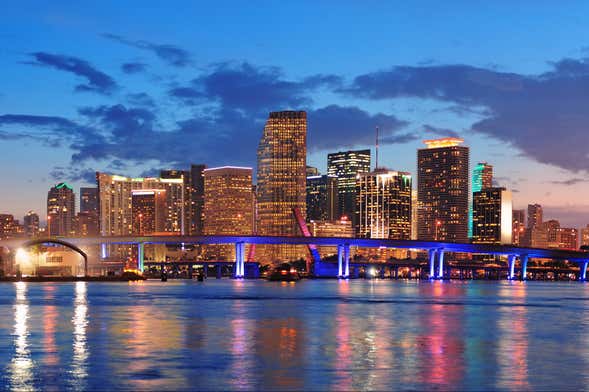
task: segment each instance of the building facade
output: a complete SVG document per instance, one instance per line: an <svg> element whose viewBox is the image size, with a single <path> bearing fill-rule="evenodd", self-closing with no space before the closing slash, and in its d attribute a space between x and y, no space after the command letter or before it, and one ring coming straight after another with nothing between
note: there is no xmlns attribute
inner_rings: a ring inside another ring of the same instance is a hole
<svg viewBox="0 0 589 392"><path fill-rule="evenodd" d="M131 191L131 201L132 233L136 235L152 235L164 232L166 231L166 218L168 211L166 203L167 199L166 195L167 191L164 189L139 189Z"/></svg>
<svg viewBox="0 0 589 392"><path fill-rule="evenodd" d="M425 141L427 148L419 149L417 154L418 178L418 240L434 240L454 242L468 242L469 181L469 148L461 145L463 139L453 138L443 138L445 139L429 140Z"/></svg>
<svg viewBox="0 0 589 392"><path fill-rule="evenodd" d="M80 187L80 212L91 212L98 213L98 188L94 187Z"/></svg>
<svg viewBox="0 0 589 392"><path fill-rule="evenodd" d="M190 234L195 235L200 235L203 233L204 205L204 169L206 169L206 165L202 164L192 164L190 170Z"/></svg>
<svg viewBox="0 0 589 392"><path fill-rule="evenodd" d="M306 202L307 220L326 221L330 221L335 220L338 213L338 188L337 177L329 175L321 176L308 176L306 180Z"/></svg>
<svg viewBox="0 0 589 392"><path fill-rule="evenodd" d="M512 244L513 224L512 215L512 193L504 188L496 187L490 187L473 193L473 231L472 242L477 243L500 244Z"/></svg>
<svg viewBox="0 0 589 392"><path fill-rule="evenodd" d="M541 226L543 222L543 210L541 205L537 204L529 204L527 208L527 228L533 228Z"/></svg>
<svg viewBox="0 0 589 392"><path fill-rule="evenodd" d="M523 244L526 229L525 222L525 210L521 209L513 210L512 217L512 241L513 245L519 246Z"/></svg>
<svg viewBox="0 0 589 392"><path fill-rule="evenodd" d="M299 230L292 210L296 208L304 215L306 211L306 147L307 125L306 111L283 111L270 113L259 144L257 154L257 218L256 227L258 235L291 236L299 235ZM306 247L287 245L268 245L256 247L256 256L259 261L268 262L292 261L306 256Z"/></svg>
<svg viewBox="0 0 589 392"><path fill-rule="evenodd" d="M24 216L23 221L23 226L24 232L27 237L38 237L40 229L40 224L39 215L32 211L28 211L26 215Z"/></svg>
<svg viewBox="0 0 589 392"><path fill-rule="evenodd" d="M75 206L75 194L72 187L68 184L64 182L56 185L49 190L47 198L47 214L48 236L59 237L66 237L74 234L74 225L76 213Z"/></svg>

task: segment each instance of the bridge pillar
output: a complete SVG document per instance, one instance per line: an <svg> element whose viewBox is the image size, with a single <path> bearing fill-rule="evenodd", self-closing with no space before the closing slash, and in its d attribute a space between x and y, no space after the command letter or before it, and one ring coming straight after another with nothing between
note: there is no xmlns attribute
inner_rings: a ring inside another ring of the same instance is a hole
<svg viewBox="0 0 589 392"><path fill-rule="evenodd" d="M245 250L245 244L242 242L238 242L235 244L236 248L236 259L235 274L235 278L243 278L244 276L244 272Z"/></svg>
<svg viewBox="0 0 589 392"><path fill-rule="evenodd" d="M217 263L216 266L216 279L221 279L222 277L222 265L219 263Z"/></svg>
<svg viewBox="0 0 589 392"><path fill-rule="evenodd" d="M527 280L527 269L528 261L529 257L526 255L522 255L521 257L520 255L521 267L521 279L522 281Z"/></svg>
<svg viewBox="0 0 589 392"><path fill-rule="evenodd" d="M343 254L344 258L344 278L349 278L350 269L349 267L350 249L350 245L348 244L344 244L343 248L344 248Z"/></svg>
<svg viewBox="0 0 589 392"><path fill-rule="evenodd" d="M105 243L101 243L100 246L101 252L100 250L101 258L104 259L105 259L109 257L108 249L108 245Z"/></svg>
<svg viewBox="0 0 589 392"><path fill-rule="evenodd" d="M435 260L437 251L434 249L429 249L428 253L429 257L429 278L431 279L435 278Z"/></svg>
<svg viewBox="0 0 589 392"><path fill-rule="evenodd" d="M144 243L140 242L137 244L138 248L137 267L138 271L141 273L143 273L144 263Z"/></svg>
<svg viewBox="0 0 589 392"><path fill-rule="evenodd" d="M438 253L438 271L437 278L442 279L444 278L444 251L442 248Z"/></svg>
<svg viewBox="0 0 589 392"><path fill-rule="evenodd" d="M513 280L515 277L515 265L516 255L508 255L508 280Z"/></svg>
<svg viewBox="0 0 589 392"><path fill-rule="evenodd" d="M203 275L206 280L208 276L208 263L204 263L206 264L203 264Z"/></svg>
<svg viewBox="0 0 589 392"><path fill-rule="evenodd" d="M343 276L343 267L344 249L344 245L339 245L337 246L338 264L338 278L342 278Z"/></svg>
<svg viewBox="0 0 589 392"><path fill-rule="evenodd" d="M586 277L587 269L589 263L587 260L580 265L580 269L579 280L582 281L586 281Z"/></svg>

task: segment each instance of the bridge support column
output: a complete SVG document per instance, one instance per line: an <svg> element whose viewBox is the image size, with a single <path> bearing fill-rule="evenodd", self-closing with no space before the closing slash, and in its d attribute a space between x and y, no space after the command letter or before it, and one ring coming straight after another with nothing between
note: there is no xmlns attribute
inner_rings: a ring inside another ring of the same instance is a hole
<svg viewBox="0 0 589 392"><path fill-rule="evenodd" d="M203 275L206 280L208 276L208 265L206 262L203 266Z"/></svg>
<svg viewBox="0 0 589 392"><path fill-rule="evenodd" d="M508 255L508 280L513 280L515 277L515 265L516 255Z"/></svg>
<svg viewBox="0 0 589 392"><path fill-rule="evenodd" d="M144 263L144 243L140 242L136 245L138 246L137 267L138 271L141 273L143 273Z"/></svg>
<svg viewBox="0 0 589 392"><path fill-rule="evenodd" d="M109 257L108 250L108 245L105 243L101 243L100 246L100 250L101 248L100 254L102 259L105 259Z"/></svg>
<svg viewBox="0 0 589 392"><path fill-rule="evenodd" d="M235 251L236 257L235 274L235 278L243 278L244 276L244 272L245 250L245 245L243 242L239 242L235 244L236 248L236 253Z"/></svg>
<svg viewBox="0 0 589 392"><path fill-rule="evenodd" d="M190 264L188 266L188 279L192 279L193 277L193 266L194 265Z"/></svg>
<svg viewBox="0 0 589 392"><path fill-rule="evenodd" d="M520 256L521 268L521 280L523 281L527 280L527 266L529 257L526 255L522 255L524 256Z"/></svg>
<svg viewBox="0 0 589 392"><path fill-rule="evenodd" d="M434 249L430 249L428 252L429 260L429 278L431 279L435 278L435 263L436 255L437 251Z"/></svg>
<svg viewBox="0 0 589 392"><path fill-rule="evenodd" d="M216 279L221 279L222 277L222 265L218 263L216 265Z"/></svg>
<svg viewBox="0 0 589 392"><path fill-rule="evenodd" d="M444 250L439 250L438 253L438 271L437 278L439 279L443 279L444 277Z"/></svg>
<svg viewBox="0 0 589 392"><path fill-rule="evenodd" d="M343 276L343 267L344 249L344 245L339 245L337 246L338 264L338 278L342 278Z"/></svg>
<svg viewBox="0 0 589 392"><path fill-rule="evenodd" d="M349 266L350 250L350 245L346 243L343 247L344 265L344 278L349 278L350 270Z"/></svg>
<svg viewBox="0 0 589 392"><path fill-rule="evenodd" d="M586 281L586 277L587 269L589 263L587 260L580 265L580 269L579 280L582 281Z"/></svg>

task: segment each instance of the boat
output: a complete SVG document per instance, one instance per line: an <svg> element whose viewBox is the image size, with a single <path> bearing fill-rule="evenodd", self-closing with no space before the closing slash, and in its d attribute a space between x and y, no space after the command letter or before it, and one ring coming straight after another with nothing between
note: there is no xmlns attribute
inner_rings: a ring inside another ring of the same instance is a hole
<svg viewBox="0 0 589 392"><path fill-rule="evenodd" d="M287 263L284 263L274 269L268 277L268 281L286 281L288 282L293 281L297 281L301 279L299 273Z"/></svg>

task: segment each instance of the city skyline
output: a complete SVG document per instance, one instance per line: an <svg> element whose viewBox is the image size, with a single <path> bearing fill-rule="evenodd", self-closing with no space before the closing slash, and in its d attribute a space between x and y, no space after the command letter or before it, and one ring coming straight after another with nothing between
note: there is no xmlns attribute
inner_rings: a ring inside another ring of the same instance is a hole
<svg viewBox="0 0 589 392"><path fill-rule="evenodd" d="M587 44L577 39L588 30L579 19L587 6L579 2L557 13L548 5L537 5L532 8L489 5L489 13L499 16L493 23L465 4L412 6L401 11L379 4L358 13L359 5L347 4L337 7L304 3L298 6L306 29L296 29L297 39L287 33L296 23L271 16L296 13L294 5L264 4L257 15L248 14L247 22L265 27L244 34L235 26L214 36L207 35L211 15L225 18L228 25L242 20L239 5L229 15L209 6L197 11L190 5L155 12L138 8L135 18L156 27L148 31L127 16L116 22L109 15L115 5L106 3L83 10L54 2L49 10L38 2L34 16L10 5L5 11L7 33L2 36L3 91L0 96L0 136L6 151L0 163L11 168L10 184L0 191L4 211L21 219L31 209L43 217L43 192L64 180L78 188L87 184L95 171L122 172L130 176L158 173L160 169L187 168L189 162L203 162L210 166L255 164L255 148L268 112L278 110L307 110L309 126L308 163L326 173L326 153L373 147L375 125L381 128L380 165L416 174L414 152L423 139L459 134L472 149L471 164L486 160L495 167L498 185L514 190L514 208L525 208L529 202L543 205L547 217L558 218L566 226L583 227L589 220L589 206L582 197L589 189L585 179L587 162L584 151L587 97L584 93L588 79ZM434 17L414 18L411 26L394 21L422 14L427 7L433 15L453 15L453 27ZM513 23L525 14L530 20L551 21L541 32ZM180 13L194 17L189 29L163 28L161 21L187 18ZM419 37L417 33L426 26L440 30L436 37ZM344 20L357 27L355 37L341 27ZM23 30L25 16L37 22L32 31ZM292 53L303 44L305 48L295 63ZM321 16L333 14L336 24ZM274 36L280 19L279 40ZM479 41L485 41L484 49L477 49ZM320 49L330 47L329 55Z"/></svg>

